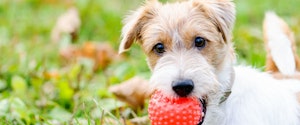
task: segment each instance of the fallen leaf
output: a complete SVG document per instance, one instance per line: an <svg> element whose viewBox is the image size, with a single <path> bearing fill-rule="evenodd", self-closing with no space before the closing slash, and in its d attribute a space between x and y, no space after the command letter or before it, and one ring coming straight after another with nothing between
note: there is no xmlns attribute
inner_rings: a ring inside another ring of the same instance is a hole
<svg viewBox="0 0 300 125"><path fill-rule="evenodd" d="M65 64L68 64L76 61L76 58L80 55L80 51L79 51L78 47L71 45L66 47L65 47L61 49L60 50L59 54L61 59L63 60L61 61Z"/></svg>
<svg viewBox="0 0 300 125"><path fill-rule="evenodd" d="M110 44L106 43L98 43L98 44L91 42L86 42L83 46L81 50L81 54L83 57L87 57L93 59L95 63L94 70L103 69L105 69L111 62L113 60L116 58L116 53L113 48L112 48Z"/></svg>
<svg viewBox="0 0 300 125"><path fill-rule="evenodd" d="M110 44L102 44L97 46L96 65L98 67L101 69L103 69L107 67L113 60L117 60L119 59L116 52L111 46Z"/></svg>
<svg viewBox="0 0 300 125"><path fill-rule="evenodd" d="M60 76L59 72L55 70L53 71L45 71L43 74L45 79L58 79Z"/></svg>
<svg viewBox="0 0 300 125"><path fill-rule="evenodd" d="M94 65L93 70L96 71L100 69L101 70L105 69L112 61L118 59L118 57L115 50L111 47L111 45L106 42L97 43L95 42L85 42L83 45L78 47L79 46L70 45L60 50L60 56L62 59L64 63L69 64L69 63L78 61L81 58L86 58L91 59L94 63Z"/></svg>
<svg viewBox="0 0 300 125"><path fill-rule="evenodd" d="M57 42L61 40L63 34L68 34L72 37L72 41L74 41L76 39L77 35L77 31L79 30L81 23L81 22L77 8L73 7L72 7L66 11L66 12L59 16L53 29L52 30L51 35L51 39L53 42Z"/></svg>
<svg viewBox="0 0 300 125"><path fill-rule="evenodd" d="M135 77L131 79L128 79L130 80L124 82L117 85L111 86L109 89L109 91L113 93L118 99L127 103L133 107L136 108L140 107L144 107L144 101L149 98L152 93L153 90L151 88L147 80L144 79L139 77Z"/></svg>

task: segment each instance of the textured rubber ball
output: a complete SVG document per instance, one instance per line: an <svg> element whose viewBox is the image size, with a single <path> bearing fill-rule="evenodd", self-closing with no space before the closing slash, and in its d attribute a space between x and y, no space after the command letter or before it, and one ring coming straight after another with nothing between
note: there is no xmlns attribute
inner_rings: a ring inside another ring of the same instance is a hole
<svg viewBox="0 0 300 125"><path fill-rule="evenodd" d="M157 91L151 96L148 109L149 115L150 120L152 125L195 125L199 124L202 120L204 113L202 113L202 111L203 107L201 102L196 98L186 98L188 97L180 98L173 98L165 96L162 92L158 91Z"/></svg>

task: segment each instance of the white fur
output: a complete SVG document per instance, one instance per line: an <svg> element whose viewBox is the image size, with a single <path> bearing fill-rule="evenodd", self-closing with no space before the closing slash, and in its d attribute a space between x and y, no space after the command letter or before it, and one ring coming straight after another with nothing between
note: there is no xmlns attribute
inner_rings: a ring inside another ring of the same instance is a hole
<svg viewBox="0 0 300 125"><path fill-rule="evenodd" d="M270 48L270 52L272 57L280 72L285 75L293 75L295 72L296 67L295 62L295 60L292 49L292 44L291 42L286 35L282 30L282 26L281 28L282 23L279 17L273 12L269 12L267 13L266 14L265 20L266 24L266 34L268 37L268 47Z"/></svg>
<svg viewBox="0 0 300 125"><path fill-rule="evenodd" d="M196 50L187 50L183 48L177 50L169 53L162 57L157 63L150 80L151 85L156 89L162 91L165 95L172 96L177 96L177 94L172 90L171 83L174 81L181 79L190 79L194 81L194 91L189 95L201 98L206 97L208 103L206 109L207 107L206 118L215 118L213 119L207 119L206 122L217 124L223 118L218 114L221 113L219 106L220 99L223 95L224 91L222 88L226 88L225 84L220 84L217 77L214 73L215 69L208 64L203 56L199 54L194 54ZM228 78L230 74L226 74L227 78Z"/></svg>
<svg viewBox="0 0 300 125"><path fill-rule="evenodd" d="M188 96L191 96L205 99L207 103L207 109L203 125L300 125L300 120L299 103L295 94L300 91L300 80L276 80L267 73L263 73L251 68L242 66L233 68L234 58L234 52L231 44L231 30L233 26L235 11L233 2L230 0L194 0L186 2L181 2L163 5L153 3L141 8L128 18L127 22L122 31L122 41L118 52L122 52L129 48L135 38L143 42L139 42L148 56L148 62L153 73L151 77L150 82L153 88L161 91L168 96L178 96L172 89L172 82L183 79L191 79L194 83L194 88ZM282 40L286 40L283 35L278 38L270 32L272 39L270 43L273 55L282 59L279 66L284 68L279 70L288 73L293 73L292 70L290 57L292 54L289 49L289 42L279 43ZM186 38L188 35L198 35L212 39L207 46L211 51L205 51L206 47L200 51L195 47L190 48L185 46L186 41L194 42L190 39ZM172 44L165 43L167 50L161 55L153 56L153 47L158 41L164 43L160 37L167 37L160 34L167 34L171 40ZM231 90L231 94L226 101L221 103L221 98L226 92ZM218 33L211 29L211 23L218 28ZM276 33L280 32L276 28L272 30ZM194 34L190 31L200 31L196 34ZM146 20L148 16L154 16L150 19ZM280 57L288 57L286 60ZM283 53L288 55L281 54L282 50ZM215 59L213 62L209 60Z"/></svg>
<svg viewBox="0 0 300 125"><path fill-rule="evenodd" d="M174 81L181 79L190 79L195 82L195 87L191 96L201 97L206 96L210 96L210 94L214 95L219 92L220 92L220 88L224 88L218 81L217 76L213 73L214 69L207 62L203 56L199 54L197 55L193 54L198 50L188 50L182 49L180 50L171 52L162 57L157 63L150 80L150 82L156 89L161 90L168 96L177 96L177 94L172 90L171 83Z"/></svg>
<svg viewBox="0 0 300 125"><path fill-rule="evenodd" d="M300 80L277 80L272 77L268 74L260 72L252 68L239 66L240 67L235 67L236 77L235 81L232 88L232 92L227 101L223 103L222 109L224 112L224 120L222 125L300 125L300 120L299 103L297 102L295 93L300 91Z"/></svg>
<svg viewBox="0 0 300 125"><path fill-rule="evenodd" d="M234 83L231 84L231 93L227 100L219 105L220 99L224 92L224 90L228 90L227 85L225 86L217 81L226 81L229 75L224 72L228 72L231 70L225 70L219 73L219 76L215 76L211 71L210 73L212 67L205 63L204 57L192 55L196 58L191 58L193 51L184 49L169 53L161 59L157 64L150 81L154 88L159 89L166 94L170 96L176 96L171 87L172 80L176 80L180 78L187 78L192 79L195 83L195 87L191 96L196 96L200 98L204 96L204 94L209 94L207 109L203 125L300 125L300 108L296 98L296 93L300 91L300 80L277 80L267 73L261 72L253 68L242 66L234 67L235 75ZM191 63L193 62L203 62L201 63ZM227 63L226 59L223 63Z"/></svg>

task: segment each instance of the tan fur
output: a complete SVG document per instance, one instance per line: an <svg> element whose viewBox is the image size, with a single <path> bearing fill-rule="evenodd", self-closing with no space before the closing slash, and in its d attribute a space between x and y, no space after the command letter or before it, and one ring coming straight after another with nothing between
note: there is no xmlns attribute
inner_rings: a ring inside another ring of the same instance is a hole
<svg viewBox="0 0 300 125"><path fill-rule="evenodd" d="M296 62L296 70L299 71L300 71L300 59L297 55L295 56Z"/></svg>
<svg viewBox="0 0 300 125"><path fill-rule="evenodd" d="M234 5L224 0L214 0L210 1L200 0L195 0L191 2L186 1L170 5L168 4L164 6L160 3L156 1L148 1L144 6L140 8L132 15L125 20L125 25L122 32L123 36L119 51L121 53L128 49L135 40L140 42L139 43L148 57L149 66L153 69L159 57L152 51L153 46L159 42L162 42L165 46L167 51L172 50L174 46L182 46L180 45L174 45L174 43L180 41L186 49L190 49L193 45L193 39L198 36L204 37L209 40L208 46L201 53L206 56L210 63L217 66L224 57L226 53L223 52L224 42L231 42L231 31L234 21L234 10L232 9ZM176 7L182 4L185 5L183 9L178 10ZM165 12L173 12L172 16ZM225 13L228 11L232 11L233 13ZM221 55L216 56L217 53ZM218 7L216 9L212 7ZM175 17L177 19L171 19Z"/></svg>
<svg viewBox="0 0 300 125"><path fill-rule="evenodd" d="M145 6L144 6L140 8L131 15L129 16L124 20L125 24L122 30L122 38L121 43L119 49L119 53L121 53L129 49L133 42L137 40L138 41L140 40L141 34L140 35L141 30L147 21L153 17L155 13L156 8L161 5L160 4L160 3L155 0L150 0L145 3ZM150 4L152 6L149 6ZM147 4L148 6L146 6Z"/></svg>
<svg viewBox="0 0 300 125"><path fill-rule="evenodd" d="M148 65L152 71L152 75L150 79L150 85L156 90L161 90L165 94L171 96L178 96L172 89L171 83L180 79L191 79L194 84L194 90L188 95L207 100L208 107L208 113L205 115L212 119L216 112L210 112L216 110L209 110L218 107L218 103L223 95L231 88L234 77L234 73L232 65L235 60L235 55L231 40L231 32L235 19L235 7L231 0L189 0L172 3L162 4L155 0L147 1L147 3L125 19L125 24L122 30L122 39L119 49L119 53L126 51L132 44L135 40L140 45L147 57ZM195 47L195 37L201 37L207 40L206 46L202 48ZM156 53L152 48L159 43L164 44L165 52L161 54ZM209 123L217 123L217 118L205 121Z"/></svg>

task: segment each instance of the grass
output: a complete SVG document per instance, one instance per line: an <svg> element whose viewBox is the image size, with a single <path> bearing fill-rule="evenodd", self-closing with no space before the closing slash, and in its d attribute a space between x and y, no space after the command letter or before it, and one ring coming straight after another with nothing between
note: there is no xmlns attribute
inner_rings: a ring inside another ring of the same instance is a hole
<svg viewBox="0 0 300 125"><path fill-rule="evenodd" d="M67 67L63 66L58 54L59 46L50 41L50 33L57 17L72 5L76 6L79 10L82 21L82 25L80 29L77 44L81 44L87 41L95 41L100 42L107 41L117 50L120 37L120 31L122 26L121 19L127 14L129 10L135 10L142 2L142 0L131 0L130 2L123 0L76 0L72 2L65 0L2 0L0 3L0 124L53 124L57 123L68 124L121 124L118 119L125 119L125 121L135 116L143 116L147 115L146 109L141 110L136 113L128 106L122 102L118 101L107 89L108 86L119 83L132 77L138 75L148 78L151 75L145 60L145 56L141 52L140 48L136 45L126 54L126 61L117 61L112 63L106 70L92 73L90 64L86 63L71 64ZM300 29L299 0L236 0L237 12L237 18L235 28L233 33L238 57L238 63L245 63L259 68L263 68L265 61L265 52L263 44L261 25L265 11L272 10L276 12L288 22L295 34L297 40L300 40ZM44 73L57 72L59 77L53 78L49 77ZM299 41L296 46L300 47Z"/></svg>
<svg viewBox="0 0 300 125"><path fill-rule="evenodd" d="M264 17L264 13L268 11L274 11L287 22L294 32L295 32L296 40L300 40L299 30L300 29L299 14L297 14L298 8L296 7L300 2L296 0L261 0L263 1L255 0L236 0L237 14L237 18L235 28L233 34L237 52L240 60L240 62L247 63L260 68L264 66L265 60L265 50L263 41L262 30L262 22ZM298 41L297 45L299 49L300 44ZM298 51L298 55L299 53L300 51Z"/></svg>

